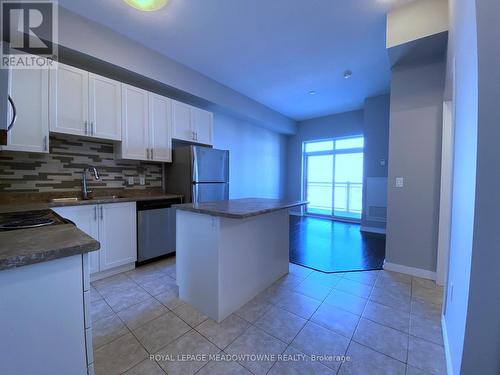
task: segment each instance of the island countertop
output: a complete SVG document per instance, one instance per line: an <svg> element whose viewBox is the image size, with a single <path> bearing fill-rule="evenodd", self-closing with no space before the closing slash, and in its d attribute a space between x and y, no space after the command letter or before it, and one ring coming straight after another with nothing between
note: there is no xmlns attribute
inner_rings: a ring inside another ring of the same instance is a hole
<svg viewBox="0 0 500 375"><path fill-rule="evenodd" d="M214 216L236 219L243 219L268 213L279 210L286 209L307 204L307 201L297 201L278 199L256 198L245 198L243 199L238 199L201 203L193 203L174 205L176 209Z"/></svg>

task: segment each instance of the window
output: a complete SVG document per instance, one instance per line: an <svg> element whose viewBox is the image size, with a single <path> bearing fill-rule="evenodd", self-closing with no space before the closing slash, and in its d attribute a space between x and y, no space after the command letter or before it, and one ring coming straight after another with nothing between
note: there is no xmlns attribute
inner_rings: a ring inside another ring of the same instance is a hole
<svg viewBox="0 0 500 375"><path fill-rule="evenodd" d="M354 137L304 142L303 147L303 196L309 203L306 208L308 213L360 220L361 216L362 206L363 158L364 137Z"/></svg>

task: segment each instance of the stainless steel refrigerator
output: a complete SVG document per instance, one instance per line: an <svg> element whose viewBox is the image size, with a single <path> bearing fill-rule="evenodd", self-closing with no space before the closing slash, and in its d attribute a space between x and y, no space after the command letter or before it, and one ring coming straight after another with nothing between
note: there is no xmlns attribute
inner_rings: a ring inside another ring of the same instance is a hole
<svg viewBox="0 0 500 375"><path fill-rule="evenodd" d="M183 194L185 203L198 203L223 200L229 199L229 151L215 149L199 146L187 146L173 149L172 164L165 164L165 191L170 193Z"/></svg>

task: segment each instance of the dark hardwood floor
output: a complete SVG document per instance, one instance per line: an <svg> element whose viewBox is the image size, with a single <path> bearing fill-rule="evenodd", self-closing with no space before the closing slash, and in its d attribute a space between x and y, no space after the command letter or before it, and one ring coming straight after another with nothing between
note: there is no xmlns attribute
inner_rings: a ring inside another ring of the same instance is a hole
<svg viewBox="0 0 500 375"><path fill-rule="evenodd" d="M290 261L316 270L330 273L338 272L382 269L383 262L385 257L385 235L361 233L359 224L355 224L310 217L292 216L290 218Z"/></svg>

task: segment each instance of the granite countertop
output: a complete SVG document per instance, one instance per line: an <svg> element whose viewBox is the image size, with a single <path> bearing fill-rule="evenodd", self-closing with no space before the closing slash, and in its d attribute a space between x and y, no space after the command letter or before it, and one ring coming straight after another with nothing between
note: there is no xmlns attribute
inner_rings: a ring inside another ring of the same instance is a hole
<svg viewBox="0 0 500 375"><path fill-rule="evenodd" d="M53 193L49 195L41 193L37 193L33 194L29 197L17 196L13 199L0 201L0 213L14 212L31 211L39 210L57 207L87 205L113 203L132 202L152 200L169 199L182 198L182 195L165 193L160 191L138 192L114 189L111 193L104 195L97 195L93 198L88 200L64 201L54 202L50 199L57 198L62 198L81 197L78 192Z"/></svg>
<svg viewBox="0 0 500 375"><path fill-rule="evenodd" d="M89 236L71 224L62 224L36 228L0 232L0 271L61 258L93 251L100 249L100 243Z"/></svg>
<svg viewBox="0 0 500 375"><path fill-rule="evenodd" d="M191 203L187 204L183 204L172 206L177 209L215 216L237 219L243 219L268 213L279 210L286 209L307 204L307 201L296 201L277 199L255 198L246 198L242 199L239 199L202 203L195 204Z"/></svg>

